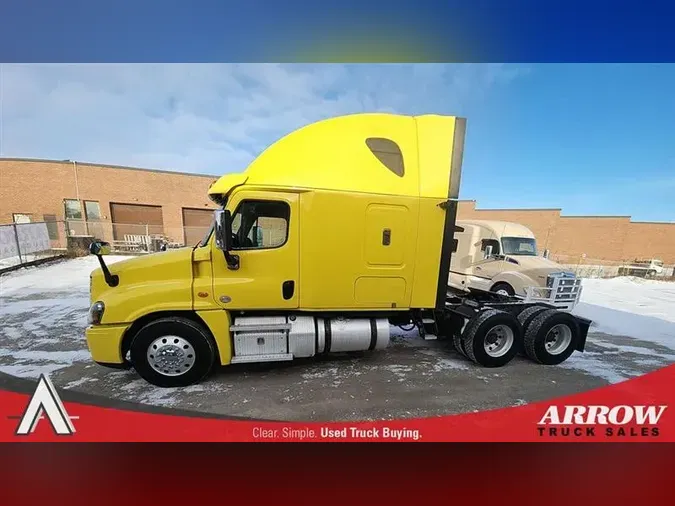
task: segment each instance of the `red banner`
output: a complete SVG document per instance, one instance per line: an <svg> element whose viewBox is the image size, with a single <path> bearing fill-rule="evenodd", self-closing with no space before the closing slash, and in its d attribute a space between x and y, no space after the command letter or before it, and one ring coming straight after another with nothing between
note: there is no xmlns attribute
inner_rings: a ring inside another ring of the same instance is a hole
<svg viewBox="0 0 675 506"><path fill-rule="evenodd" d="M45 406L33 419L28 420L29 405L37 394L0 391L0 441L87 441L91 442L160 441L255 441L406 442L446 441L451 442L595 441L614 442L675 442L675 415L671 409L675 396L675 365L624 382L578 394L521 406L478 412L428 418L367 422L290 422L256 421L216 418L203 413L180 415L148 413L136 410L124 410L66 401L61 405L73 431L67 429L67 424ZM64 435L56 435L59 427L63 428Z"/></svg>

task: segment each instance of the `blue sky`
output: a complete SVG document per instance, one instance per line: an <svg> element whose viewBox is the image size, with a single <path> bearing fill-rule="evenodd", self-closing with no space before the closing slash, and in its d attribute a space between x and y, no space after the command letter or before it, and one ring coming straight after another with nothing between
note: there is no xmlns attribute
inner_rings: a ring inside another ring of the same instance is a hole
<svg viewBox="0 0 675 506"><path fill-rule="evenodd" d="M460 197L477 200L479 208L562 208L565 215L629 215L640 221L674 221L675 213L675 65L577 64L423 64L411 65L139 64L0 65L0 156L63 159L217 174L242 170L266 146L280 136L311 121L335 115L365 111L384 111L411 114L433 113L466 115L468 128Z"/></svg>

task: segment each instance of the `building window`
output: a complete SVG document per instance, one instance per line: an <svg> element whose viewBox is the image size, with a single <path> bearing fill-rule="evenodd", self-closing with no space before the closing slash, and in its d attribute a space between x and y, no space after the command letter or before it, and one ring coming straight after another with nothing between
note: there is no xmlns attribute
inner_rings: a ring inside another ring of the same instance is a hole
<svg viewBox="0 0 675 506"><path fill-rule="evenodd" d="M82 209L80 201L71 199L64 200L65 212L65 216L66 220L82 220L83 218Z"/></svg>
<svg viewBox="0 0 675 506"><path fill-rule="evenodd" d="M43 215L43 219L46 224L50 240L59 240L59 232L57 220L56 215L50 214L48 215Z"/></svg>
<svg viewBox="0 0 675 506"><path fill-rule="evenodd" d="M31 220L31 214L15 213L13 215L13 222L16 223L20 224L25 223L29 223L33 220Z"/></svg>
<svg viewBox="0 0 675 506"><path fill-rule="evenodd" d="M84 201L85 209L86 221L101 221L101 215L99 203L95 201Z"/></svg>
<svg viewBox="0 0 675 506"><path fill-rule="evenodd" d="M232 230L234 236L233 249L268 249L282 246L286 242L288 233L288 225L290 217L290 208L286 202L272 201L244 201L239 206L233 217Z"/></svg>
<svg viewBox="0 0 675 506"><path fill-rule="evenodd" d="M402 154L400 148L394 141L383 138L367 138L366 144L373 154L377 157L379 161L395 174L400 177L404 177L404 163Z"/></svg>

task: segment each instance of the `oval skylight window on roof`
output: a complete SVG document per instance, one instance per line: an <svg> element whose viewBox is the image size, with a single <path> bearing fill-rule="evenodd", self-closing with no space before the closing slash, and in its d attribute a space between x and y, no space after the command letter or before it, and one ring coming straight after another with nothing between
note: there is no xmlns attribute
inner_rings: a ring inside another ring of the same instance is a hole
<svg viewBox="0 0 675 506"><path fill-rule="evenodd" d="M399 177L403 177L404 173L404 163L402 153L398 145L392 140L384 138L369 138L365 140L368 147L381 163Z"/></svg>

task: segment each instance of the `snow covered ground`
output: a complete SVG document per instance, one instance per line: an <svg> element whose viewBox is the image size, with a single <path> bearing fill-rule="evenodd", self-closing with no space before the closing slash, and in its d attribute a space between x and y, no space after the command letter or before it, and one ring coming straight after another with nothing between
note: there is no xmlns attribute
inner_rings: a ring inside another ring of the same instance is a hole
<svg viewBox="0 0 675 506"><path fill-rule="evenodd" d="M581 301L573 312L594 321L593 331L632 337L652 342L675 350L675 282L660 281L621 277L610 279L584 279Z"/></svg>
<svg viewBox="0 0 675 506"><path fill-rule="evenodd" d="M74 363L84 363L90 360L83 333L87 323L87 313L89 305L89 274L100 265L95 257L89 256L36 267L30 267L0 276L0 371L22 377L38 377L40 373L50 373L68 367ZM123 256L105 257L108 264L130 258Z"/></svg>
<svg viewBox="0 0 675 506"><path fill-rule="evenodd" d="M294 365L280 365L268 372L257 373L231 366L202 384L185 389L158 389L138 378L133 371L112 371L92 363L84 339L89 298L89 273L98 267L97 259L90 256L21 270L0 276L0 372L34 379L41 373L48 373L58 387L78 390L144 403L250 416L308 420L314 417L356 419L419 416L520 404L617 382L675 362L675 283L627 278L585 280L582 300L573 313L593 320L586 352L573 354L568 361L557 367L540 366L522 358L497 371L478 367L444 347L445 343L421 341L393 327L393 345L387 350L359 359L334 359ZM111 264L130 258L126 256L108 256L106 262Z"/></svg>
<svg viewBox="0 0 675 506"><path fill-rule="evenodd" d="M589 345L584 354L575 353L560 366L584 371L612 383L619 382L639 374L635 366L654 368L675 362L675 283L666 281L646 280L642 278L621 277L609 279L584 279L581 303L574 308L573 313L592 320L588 341Z"/></svg>

